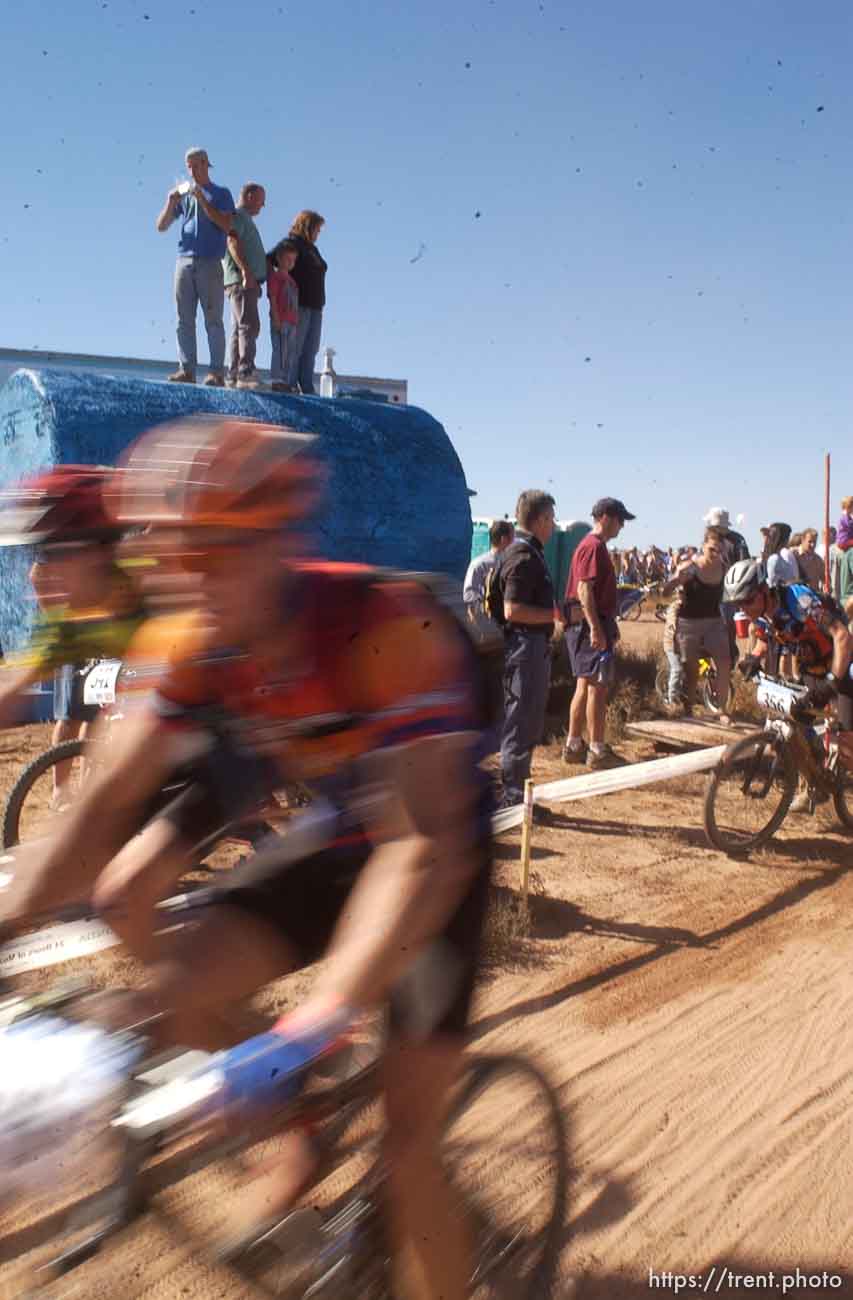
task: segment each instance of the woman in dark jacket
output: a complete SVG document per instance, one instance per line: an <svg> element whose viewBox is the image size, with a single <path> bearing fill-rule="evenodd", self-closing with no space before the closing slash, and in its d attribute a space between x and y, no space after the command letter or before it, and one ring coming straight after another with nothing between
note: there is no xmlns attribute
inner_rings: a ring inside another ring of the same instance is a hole
<svg viewBox="0 0 853 1300"><path fill-rule="evenodd" d="M325 279L327 264L316 247L316 241L325 222L321 215L311 210L302 210L294 219L288 238L299 249L299 256L291 274L299 289L299 319L294 336L288 382L292 385L298 384L302 394L315 394L313 379L316 356L320 345L323 309L325 304Z"/></svg>

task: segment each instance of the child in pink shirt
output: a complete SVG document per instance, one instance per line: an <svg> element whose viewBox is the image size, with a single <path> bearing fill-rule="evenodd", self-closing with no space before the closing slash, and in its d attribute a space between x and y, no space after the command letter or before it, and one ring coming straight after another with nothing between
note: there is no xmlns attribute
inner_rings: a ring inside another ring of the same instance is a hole
<svg viewBox="0 0 853 1300"><path fill-rule="evenodd" d="M270 333L272 350L271 365L271 388L275 391L294 392L294 385L292 372L296 359L293 355L294 336L298 320L298 288L290 273L295 265L299 252L298 248L288 240L282 240L267 256L267 288L270 305Z"/></svg>

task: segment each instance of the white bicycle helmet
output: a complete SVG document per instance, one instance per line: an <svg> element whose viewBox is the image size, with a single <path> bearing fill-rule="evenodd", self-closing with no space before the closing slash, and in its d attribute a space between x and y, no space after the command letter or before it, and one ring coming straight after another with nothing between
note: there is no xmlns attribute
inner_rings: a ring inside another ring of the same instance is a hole
<svg viewBox="0 0 853 1300"><path fill-rule="evenodd" d="M724 580L723 597L725 601L738 603L747 599L757 591L759 587L766 584L767 579L765 567L760 559L746 559L737 562L728 569Z"/></svg>

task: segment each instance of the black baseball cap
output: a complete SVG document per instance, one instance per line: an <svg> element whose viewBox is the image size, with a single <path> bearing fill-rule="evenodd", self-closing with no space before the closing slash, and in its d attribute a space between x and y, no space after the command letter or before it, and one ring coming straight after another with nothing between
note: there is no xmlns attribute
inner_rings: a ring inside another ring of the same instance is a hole
<svg viewBox="0 0 853 1300"><path fill-rule="evenodd" d="M607 497L598 500L594 505L591 512L592 518L597 519L605 515L617 516L623 522L633 520L637 517L628 511L624 503L619 499Z"/></svg>

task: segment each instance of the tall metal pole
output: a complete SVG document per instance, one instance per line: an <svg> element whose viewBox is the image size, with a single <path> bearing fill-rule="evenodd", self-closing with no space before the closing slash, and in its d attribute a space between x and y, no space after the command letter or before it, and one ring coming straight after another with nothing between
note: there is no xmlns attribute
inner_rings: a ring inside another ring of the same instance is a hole
<svg viewBox="0 0 853 1300"><path fill-rule="evenodd" d="M824 528L824 544L825 554L824 558L825 574L825 590L831 593L831 575L829 531L830 527L830 453L826 453L825 460L825 505Z"/></svg>

